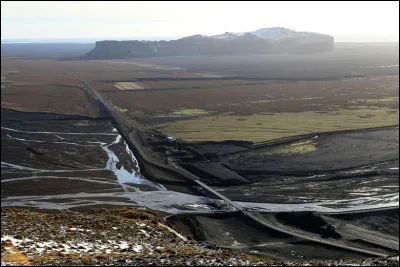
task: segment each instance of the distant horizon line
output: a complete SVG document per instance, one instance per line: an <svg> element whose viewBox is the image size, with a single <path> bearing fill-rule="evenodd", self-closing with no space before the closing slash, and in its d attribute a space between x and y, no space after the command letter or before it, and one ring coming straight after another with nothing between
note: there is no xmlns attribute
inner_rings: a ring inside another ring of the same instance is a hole
<svg viewBox="0 0 400 267"><path fill-rule="evenodd" d="M94 44L100 41L138 41L142 40L147 41L158 41L165 40L163 41L176 40L174 39L129 39L115 38L93 39L78 39L80 38L73 39L62 38L58 39L27 39L5 40L1 40L1 44L51 44L58 43L69 44L67 43L74 44ZM386 41L378 40L374 41L368 40L361 40L357 41L353 40L341 40L339 41L334 41L334 43L399 43L399 40L392 40ZM181 38L183 37L178 37Z"/></svg>
<svg viewBox="0 0 400 267"><path fill-rule="evenodd" d="M31 41L40 42L47 42L55 40L60 41L66 41L71 42L79 40L80 41L93 42L97 41L110 40L172 40L177 38L181 38L184 36L161 36L159 37L103 37L81 38L77 37L69 38L1 38L1 42L8 42L6 43L15 42L33 42Z"/></svg>
<svg viewBox="0 0 400 267"><path fill-rule="evenodd" d="M188 36L157 36L159 37L153 36L142 36L140 37L85 37L79 38L81 37L59 38L1 38L1 43L62 43L94 43L98 41L112 40L119 41L125 41L134 40L141 41L139 40L150 41L160 41L164 40L165 41L174 40L186 37ZM346 40L344 37L343 40L337 40L335 37L335 43L343 43L348 42L355 43L359 42L368 43L399 43L399 39L388 40L384 40L380 39L374 40L369 39L367 40Z"/></svg>

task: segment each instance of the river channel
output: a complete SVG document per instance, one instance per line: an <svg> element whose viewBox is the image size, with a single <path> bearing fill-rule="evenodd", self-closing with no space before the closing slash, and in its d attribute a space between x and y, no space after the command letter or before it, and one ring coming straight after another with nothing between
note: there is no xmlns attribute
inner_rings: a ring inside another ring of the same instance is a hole
<svg viewBox="0 0 400 267"><path fill-rule="evenodd" d="M48 120L26 121L2 121L1 134L1 188L2 206L16 206L33 207L42 209L75 210L84 207L115 205L145 207L174 214L181 213L204 212L214 212L223 211L223 207L215 205L215 199L168 190L164 185L149 180L141 174L139 164L134 154L109 120ZM268 211L313 211L334 212L340 210L364 209L393 206L398 205L399 196L397 187L397 193L389 191L385 194L378 197L372 197L361 193L353 198L340 200L322 199L311 202L292 204L264 203L260 198L260 203L250 202L236 202L249 210ZM243 194L248 193L248 188L243 187ZM398 170L398 166L389 166L393 168Z"/></svg>

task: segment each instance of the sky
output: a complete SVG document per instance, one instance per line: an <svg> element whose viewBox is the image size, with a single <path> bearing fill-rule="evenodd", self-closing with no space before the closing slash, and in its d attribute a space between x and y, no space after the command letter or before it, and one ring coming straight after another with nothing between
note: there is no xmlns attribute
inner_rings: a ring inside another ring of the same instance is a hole
<svg viewBox="0 0 400 267"><path fill-rule="evenodd" d="M286 2L260 1L254 2L248 1L216 2L169 2L131 1L127 2L111 1L100 1L96 2L82 1L26 1L1 1L1 40L16 39L97 38L101 40L105 38L122 39L139 39L143 38L158 39L177 38L197 34L213 35L228 32L246 32L268 27L284 27L299 31L309 31L333 35L336 41L399 41L399 1L368 1L362 2L356 1Z"/></svg>

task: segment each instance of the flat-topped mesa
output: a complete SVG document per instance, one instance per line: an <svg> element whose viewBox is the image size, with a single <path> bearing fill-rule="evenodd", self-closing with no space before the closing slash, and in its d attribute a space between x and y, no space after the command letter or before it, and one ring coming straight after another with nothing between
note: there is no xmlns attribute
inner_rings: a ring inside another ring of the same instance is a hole
<svg viewBox="0 0 400 267"><path fill-rule="evenodd" d="M95 48L86 54L83 59L118 59L148 57L177 56L204 55L226 55L249 54L284 53L320 53L332 51L334 46L334 38L329 35L307 32L298 32L283 28L264 28L252 32L242 33L238 33L226 32L222 34L212 36L208 36L199 34L169 41L120 41L108 40L96 42Z"/></svg>

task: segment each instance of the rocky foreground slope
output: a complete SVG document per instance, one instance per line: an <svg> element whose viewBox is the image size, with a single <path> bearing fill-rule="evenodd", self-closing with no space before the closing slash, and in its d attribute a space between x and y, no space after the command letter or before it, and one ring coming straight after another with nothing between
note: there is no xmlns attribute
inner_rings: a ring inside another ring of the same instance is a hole
<svg viewBox="0 0 400 267"><path fill-rule="evenodd" d="M263 266L330 265L337 266L346 265L379 266L385 265L396 266L399 260L398 256L382 259L345 259L328 261L306 260L291 262L281 262L262 257L249 255L231 249L223 248L211 243L198 240L189 240L168 226L158 214L138 209L126 208L98 209L78 214L58 211L46 212L15 208L2 208L1 215L1 266L31 265L35 266L94 265L137 265L141 266L154 265L216 265L221 266L252 265Z"/></svg>
<svg viewBox="0 0 400 267"><path fill-rule="evenodd" d="M298 32L283 28L264 28L252 32L244 33L227 33L212 36L200 35L196 35L182 38L177 40L165 41L102 41L96 42L95 48L86 54L83 59L118 59L148 57L177 56L202 55L227 55L250 54L281 53L316 53L332 51L334 46L334 38L329 35L307 32Z"/></svg>

